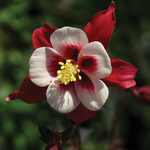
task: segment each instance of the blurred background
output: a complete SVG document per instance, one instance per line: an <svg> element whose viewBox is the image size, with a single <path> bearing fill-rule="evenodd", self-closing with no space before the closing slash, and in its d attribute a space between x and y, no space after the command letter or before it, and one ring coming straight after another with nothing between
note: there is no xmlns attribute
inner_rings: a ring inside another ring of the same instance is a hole
<svg viewBox="0 0 150 150"><path fill-rule="evenodd" d="M41 27L46 22L52 26L59 28L59 27L68 26L77 27L82 29L91 19L94 14L102 10L107 9L111 1L109 0L53 0L1 0L0 3L0 150L44 150L46 144L41 141L38 129L38 125L57 127L60 132L64 130L65 127L66 115L58 113L51 108L46 101L36 104L27 104L19 100L17 100L10 102L6 102L5 99L10 92L18 91L23 80L28 74L28 61L33 51L32 40L32 34L35 29ZM117 20L116 27L112 36L108 52L111 58L120 58L138 67L138 72L135 79L138 86L146 85L150 85L150 8L149 10L150 0L115 0L116 8L116 18ZM138 99L132 95L128 100L124 111L118 123L115 138L121 148L125 150L150 150L150 106L143 103ZM87 129L87 132L91 134L83 144L83 150L103 150L107 149L112 121L112 116L120 106L123 98L130 90L121 91L116 88L112 87L110 89L110 96L103 108L99 111L97 113L96 117L82 124L81 127Z"/></svg>

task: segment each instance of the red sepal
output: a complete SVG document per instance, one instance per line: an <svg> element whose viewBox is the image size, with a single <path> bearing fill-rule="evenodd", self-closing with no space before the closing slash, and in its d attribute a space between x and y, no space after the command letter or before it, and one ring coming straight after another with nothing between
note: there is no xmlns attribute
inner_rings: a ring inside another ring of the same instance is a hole
<svg viewBox="0 0 150 150"><path fill-rule="evenodd" d="M28 103L38 103L42 101L46 100L46 91L47 87L39 87L32 83L29 77L29 74L24 80L21 85L19 91L14 92L8 95L8 98L7 96L6 101L11 101L16 99L20 99L25 102Z"/></svg>
<svg viewBox="0 0 150 150"><path fill-rule="evenodd" d="M43 27L34 30L32 37L32 41L34 49L36 49L40 47L52 47L50 43L50 35L58 28L53 27L46 23L42 26Z"/></svg>
<svg viewBox="0 0 150 150"><path fill-rule="evenodd" d="M108 76L106 78L102 79L107 86L109 87L110 86L114 86L118 87L118 88L123 90L134 86L136 85L136 82L134 80L137 70L137 68L131 64L119 59L111 59L112 71L112 73Z"/></svg>
<svg viewBox="0 0 150 150"><path fill-rule="evenodd" d="M69 117L72 118L70 119L77 123L82 123L90 119L95 117L96 113L96 111L91 111L85 107L81 102L78 107L73 111L69 113Z"/></svg>
<svg viewBox="0 0 150 150"><path fill-rule="evenodd" d="M101 11L94 15L91 21L85 26L83 30L86 34L89 40L89 42L96 41L98 41L102 43L106 50L108 49L109 44L112 33L115 27L116 20L114 10L115 12L115 3L112 1L110 4L108 9L103 11Z"/></svg>

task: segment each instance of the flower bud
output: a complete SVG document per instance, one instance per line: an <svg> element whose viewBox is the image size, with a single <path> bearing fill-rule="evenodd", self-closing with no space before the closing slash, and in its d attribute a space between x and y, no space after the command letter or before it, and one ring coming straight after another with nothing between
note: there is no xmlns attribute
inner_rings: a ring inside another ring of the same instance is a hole
<svg viewBox="0 0 150 150"><path fill-rule="evenodd" d="M150 86L146 85L145 86L135 87L137 86L132 87L132 93L137 97L143 102L148 105L150 105Z"/></svg>

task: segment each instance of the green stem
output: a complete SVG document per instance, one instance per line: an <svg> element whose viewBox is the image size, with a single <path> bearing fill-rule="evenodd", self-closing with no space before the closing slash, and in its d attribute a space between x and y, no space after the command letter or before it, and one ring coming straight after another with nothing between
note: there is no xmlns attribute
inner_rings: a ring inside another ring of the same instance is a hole
<svg viewBox="0 0 150 150"><path fill-rule="evenodd" d="M76 123L77 132L78 136L78 150L81 150L81 144L82 146L81 137L80 127L78 123Z"/></svg>
<svg viewBox="0 0 150 150"><path fill-rule="evenodd" d="M75 136L73 134L71 137L71 142L73 147L76 148L77 148L76 139L75 141ZM72 125L69 115L67 114L68 127L71 127Z"/></svg>
<svg viewBox="0 0 150 150"><path fill-rule="evenodd" d="M112 122L112 126L110 136L110 141L109 146L110 150L115 150L114 140L115 136L115 134L117 123L124 109L128 98L131 94L131 92L129 92L125 97L122 102L121 105L121 106L118 111L116 115L113 117Z"/></svg>

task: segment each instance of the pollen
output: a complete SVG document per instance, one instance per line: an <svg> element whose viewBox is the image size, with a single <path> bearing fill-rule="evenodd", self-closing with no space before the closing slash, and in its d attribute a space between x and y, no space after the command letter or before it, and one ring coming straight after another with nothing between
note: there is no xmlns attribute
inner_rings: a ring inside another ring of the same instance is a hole
<svg viewBox="0 0 150 150"><path fill-rule="evenodd" d="M66 85L70 83L68 82L75 82L76 80L76 74L78 75L78 79L80 80L83 78L78 74L80 73L80 69L78 69L79 67L78 65L74 65L70 62L74 60L67 59L65 64L62 62L57 63L60 65L61 65L60 70L57 71L57 75L59 79L60 83L58 84L62 84Z"/></svg>

